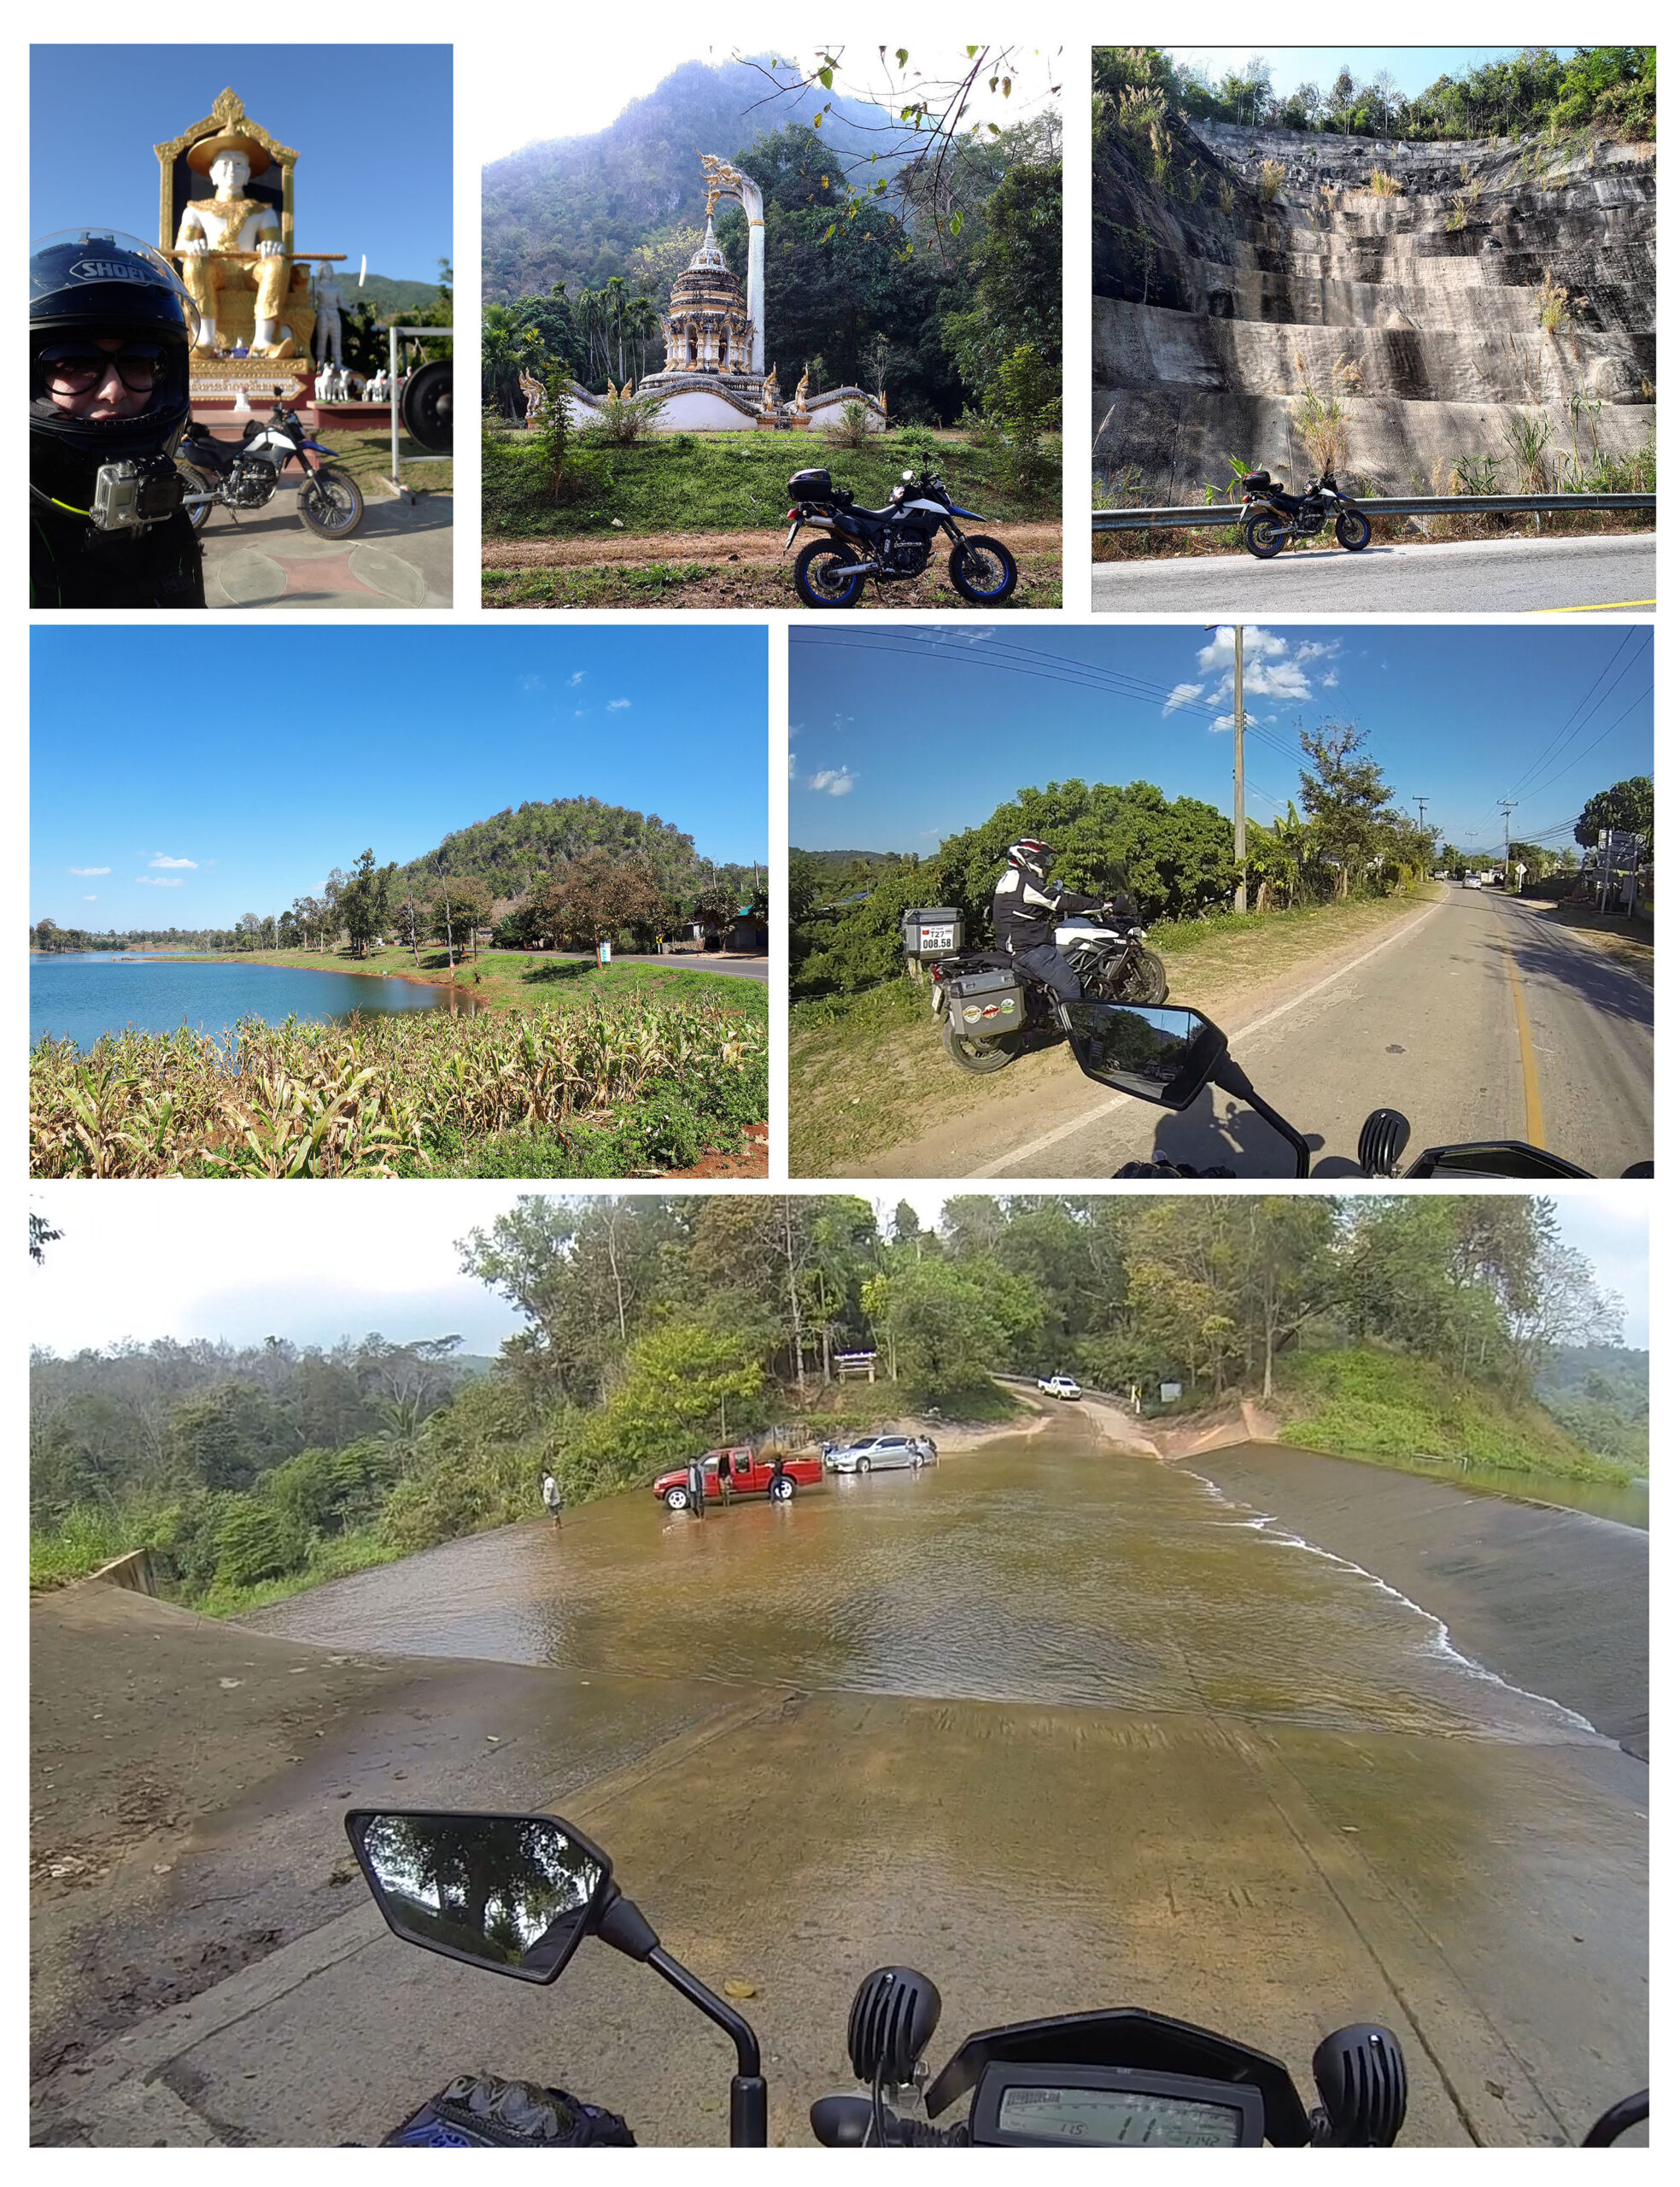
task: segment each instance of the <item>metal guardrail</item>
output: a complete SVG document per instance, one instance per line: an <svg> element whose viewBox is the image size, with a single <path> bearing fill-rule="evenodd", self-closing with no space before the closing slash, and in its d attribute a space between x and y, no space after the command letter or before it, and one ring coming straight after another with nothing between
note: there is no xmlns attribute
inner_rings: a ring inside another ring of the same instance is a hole
<svg viewBox="0 0 1680 2187"><path fill-rule="evenodd" d="M1374 497L1358 499L1355 507L1371 518L1478 513L1533 513L1610 511L1655 510L1655 493ZM1247 503L1092 511L1092 522L1094 531L1115 531L1162 528L1228 527L1239 524L1249 510Z"/></svg>

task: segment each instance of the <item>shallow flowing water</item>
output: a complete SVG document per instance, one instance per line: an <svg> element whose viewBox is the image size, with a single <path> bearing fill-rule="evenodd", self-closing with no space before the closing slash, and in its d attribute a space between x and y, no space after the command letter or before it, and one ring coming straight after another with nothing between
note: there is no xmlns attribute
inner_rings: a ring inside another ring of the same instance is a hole
<svg viewBox="0 0 1680 2187"><path fill-rule="evenodd" d="M1361 1569L1311 1546L1191 1474L1096 1446L1059 1422L1056 1433L995 1444L921 1473L828 1479L781 1508L756 1499L701 1519L667 1513L649 1492L631 1493L570 1515L559 1533L543 1524L476 1537L322 1587L249 1621L298 1639L396 1652L553 1663L582 1672L695 1676L901 1696L1209 1715L1304 1727L1545 1740L1593 1736L1579 1715L1510 1685L1460 1653L1438 1620Z"/></svg>
<svg viewBox="0 0 1680 2187"><path fill-rule="evenodd" d="M196 961L124 959L109 954L63 953L32 957L30 961L31 1044L48 1035L89 1048L105 1032L173 1033L182 1026L217 1037L253 1016L276 1025L288 1018L343 1022L357 1011L366 1016L438 1008L470 1013L477 1004L455 990L397 978L250 964L218 954Z"/></svg>

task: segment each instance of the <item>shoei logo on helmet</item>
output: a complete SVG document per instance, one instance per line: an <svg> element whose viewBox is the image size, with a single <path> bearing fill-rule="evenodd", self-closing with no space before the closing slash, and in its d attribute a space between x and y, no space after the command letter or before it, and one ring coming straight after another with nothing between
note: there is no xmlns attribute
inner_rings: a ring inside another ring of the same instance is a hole
<svg viewBox="0 0 1680 2187"><path fill-rule="evenodd" d="M141 284L150 284L157 280L156 271L144 261L125 259L83 259L69 267L68 279L86 281L122 280Z"/></svg>

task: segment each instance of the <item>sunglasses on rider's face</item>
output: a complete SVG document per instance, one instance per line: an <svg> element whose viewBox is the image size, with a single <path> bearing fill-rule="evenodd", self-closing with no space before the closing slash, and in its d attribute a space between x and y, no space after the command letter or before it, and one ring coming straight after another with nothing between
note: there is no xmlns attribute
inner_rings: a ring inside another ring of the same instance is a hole
<svg viewBox="0 0 1680 2187"><path fill-rule="evenodd" d="M102 384L114 369L129 392L147 392L155 388L167 372L167 358L160 344L126 343L120 350L111 353L88 343L47 346L41 353L41 362L50 393L79 396Z"/></svg>

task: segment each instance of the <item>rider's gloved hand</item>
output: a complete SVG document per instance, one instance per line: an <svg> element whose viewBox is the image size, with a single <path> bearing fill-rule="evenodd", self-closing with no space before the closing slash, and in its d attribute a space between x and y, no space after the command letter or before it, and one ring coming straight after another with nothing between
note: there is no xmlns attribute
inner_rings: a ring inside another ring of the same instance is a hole
<svg viewBox="0 0 1680 2187"><path fill-rule="evenodd" d="M1170 1176L1195 1179L1233 1179L1237 1173L1228 1167L1216 1166L1198 1170L1188 1164L1179 1164L1158 1158L1151 1161L1135 1161L1124 1164L1112 1175L1118 1179L1144 1179Z"/></svg>
<svg viewBox="0 0 1680 2187"><path fill-rule="evenodd" d="M575 2097L563 2090L485 2074L460 2075L385 2137L380 2146L439 2148L635 2146L635 2137L621 2116Z"/></svg>

